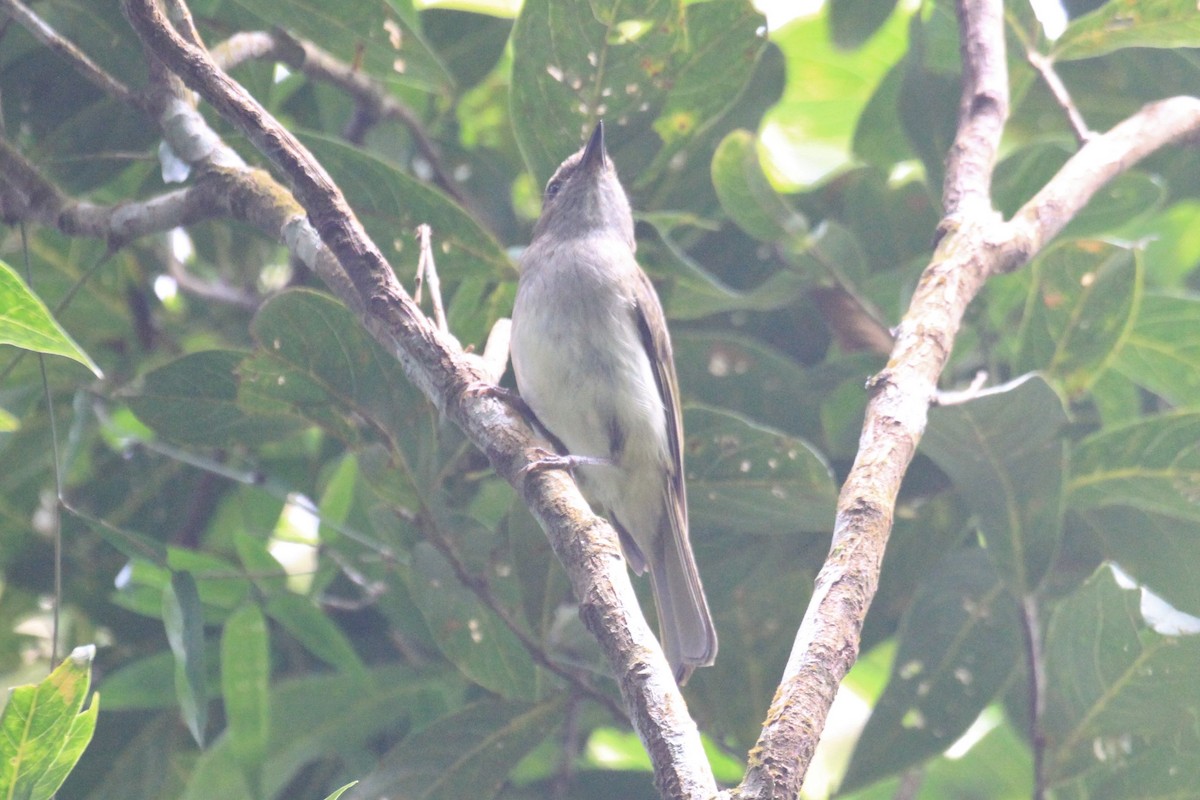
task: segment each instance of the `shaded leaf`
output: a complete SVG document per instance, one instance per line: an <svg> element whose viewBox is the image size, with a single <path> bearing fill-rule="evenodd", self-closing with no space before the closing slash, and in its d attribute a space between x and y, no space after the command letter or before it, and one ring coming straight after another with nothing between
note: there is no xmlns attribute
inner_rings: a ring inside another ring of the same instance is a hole
<svg viewBox="0 0 1200 800"><path fill-rule="evenodd" d="M518 639L497 615L479 602L474 593L462 585L449 563L429 544L421 543L414 548L411 569L406 571L407 586L438 646L446 657L470 679L505 698L528 699L535 695L535 670L531 658Z"/></svg>
<svg viewBox="0 0 1200 800"><path fill-rule="evenodd" d="M1195 679L1195 665L1200 662L1200 636L1164 636L1146 628L1139 609L1139 591L1119 588L1110 569L1103 568L1054 610L1046 634L1045 663L1048 690L1044 726L1048 749L1047 774L1054 780L1097 765L1098 753L1113 774L1120 773L1131 749L1136 752L1148 741L1170 742L1193 726L1200 706L1200 684Z"/></svg>
<svg viewBox="0 0 1200 800"><path fill-rule="evenodd" d="M731 412L690 405L685 412L685 449L692 525L699 527L731 530L743 533L791 533L797 531L831 531L838 490L827 462L804 441L749 421Z"/></svg>
<svg viewBox="0 0 1200 800"><path fill-rule="evenodd" d="M1191 296L1179 297L1148 294L1143 298L1139 314L1113 365L1117 371L1140 386L1163 397L1173 404L1184 406L1194 404L1200 395L1200 325L1196 324L1200 309L1200 298Z"/></svg>
<svg viewBox="0 0 1200 800"><path fill-rule="evenodd" d="M429 91L448 92L453 80L415 25L415 15L398 11L400 4L380 0L332 5L315 0L235 0L239 5L256 14L268 25L281 20L298 36L316 43L346 64L360 65L362 70L384 83L412 86Z"/></svg>
<svg viewBox="0 0 1200 800"><path fill-rule="evenodd" d="M204 636L202 610L195 580L189 572L172 572L170 583L164 588L162 596L162 613L165 632L175 659L175 686L183 718L196 743L204 747L208 715L206 673L204 658Z"/></svg>
<svg viewBox="0 0 1200 800"><path fill-rule="evenodd" d="M262 442L287 436L303 426L299 420L277 414L249 413L238 402L238 368L246 354L233 351L210 350L185 355L144 375L140 392L126 394L127 404L142 422L164 437L191 445L216 446Z"/></svg>
<svg viewBox="0 0 1200 800"><path fill-rule="evenodd" d="M1064 444L1061 436L1068 419L1061 399L1042 377L1034 375L984 393L964 403L931 408L922 448L952 480L979 519L979 525L1000 574L1013 592L1022 595L1036 587L1051 565L1061 538L1063 472L1065 468Z"/></svg>
<svg viewBox="0 0 1200 800"><path fill-rule="evenodd" d="M269 730L270 710L268 698L270 664L266 621L258 605L248 602L233 612L224 624L221 640L221 681L228 735L248 781L253 786L257 786L263 758L266 752Z"/></svg>
<svg viewBox="0 0 1200 800"><path fill-rule="evenodd" d="M1058 61L1097 57L1121 48L1138 47L1175 48L1200 46L1200 19L1194 3L1189 0L1156 0L1133 3L1110 0L1098 9L1071 22L1056 43L1052 54Z"/></svg>
<svg viewBox="0 0 1200 800"><path fill-rule="evenodd" d="M277 622L312 654L326 663L352 676L363 677L364 665L350 642L340 628L309 599L289 592L270 597L265 606L266 614Z"/></svg>
<svg viewBox="0 0 1200 800"><path fill-rule="evenodd" d="M1125 505L1160 514L1200 523L1200 412L1179 411L1139 420L1130 424L1099 431L1082 440L1072 452L1072 474L1068 485L1070 506L1076 510L1115 505Z"/></svg>
<svg viewBox="0 0 1200 800"><path fill-rule="evenodd" d="M361 800L397 794L420 800L475 798L486 800L496 796L510 771L526 753L550 734L561 720L562 706L560 699L556 698L537 705L491 700L474 703L411 736L385 756L379 767L366 777L346 796L348 800Z"/></svg>
<svg viewBox="0 0 1200 800"><path fill-rule="evenodd" d="M669 0L637 0L631 3L588 4L533 0L523 5L512 34L513 62L511 113L520 150L539 184L547 180L560 161L582 144L584 136L600 118L608 121L611 148L621 162L620 148L651 126L662 144L651 166L639 170L638 184L651 179L666 167L671 157L714 122L740 94L764 46L764 19L746 1L681 5Z"/></svg>
<svg viewBox="0 0 1200 800"><path fill-rule="evenodd" d="M928 580L920 587L900 625L898 647L889 681L859 740L841 790L849 790L917 765L956 742L1005 685L1021 654L1021 631L1017 605L985 553L974 548L950 556L939 563Z"/></svg>

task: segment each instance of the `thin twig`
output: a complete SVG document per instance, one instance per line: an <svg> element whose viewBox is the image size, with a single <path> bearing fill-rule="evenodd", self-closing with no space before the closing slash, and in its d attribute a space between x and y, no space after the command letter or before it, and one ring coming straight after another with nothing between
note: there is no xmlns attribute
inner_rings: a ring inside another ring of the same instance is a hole
<svg viewBox="0 0 1200 800"><path fill-rule="evenodd" d="M226 72L249 60L275 59L313 80L331 84L347 92L356 102L355 118L348 126L345 137L352 142L360 143L367 129L381 121L389 120L399 122L408 130L418 151L430 168L435 184L461 205L470 206L470 201L445 167L440 152L417 115L376 80L352 65L340 60L311 42L293 36L281 30L271 31L240 32L212 48L213 59Z"/></svg>
<svg viewBox="0 0 1200 800"><path fill-rule="evenodd" d="M1034 789L1031 800L1043 800L1046 792L1044 768L1045 744L1045 731L1043 725L1045 711L1047 682L1042 644L1041 626L1036 597L1031 593L1022 598L1021 609L1022 630L1025 642L1028 682L1028 706L1031 748L1034 761Z"/></svg>
<svg viewBox="0 0 1200 800"><path fill-rule="evenodd" d="M417 236L419 243L419 256L414 295L414 301L420 303L420 293L423 283L428 283L430 298L434 313L434 321L439 331L445 334L449 334L448 325L444 309L439 279L431 243L432 232L429 225L422 223L417 228Z"/></svg>
<svg viewBox="0 0 1200 800"><path fill-rule="evenodd" d="M1054 67L1051 59L1032 49L1026 49L1026 59L1038 73L1060 107L1066 115L1069 124L1078 144L1084 145L1096 135L1089 127Z"/></svg>
<svg viewBox="0 0 1200 800"><path fill-rule="evenodd" d="M76 71L108 95L130 106L140 107L138 96L120 81L105 71L72 42L59 34L31 9L19 0L0 0L0 10L6 11L37 40L49 48L71 61Z"/></svg>
<svg viewBox="0 0 1200 800"><path fill-rule="evenodd" d="M578 674L556 663L528 633L496 595L486 577L474 574L467 567L464 559L453 542L441 530L438 524L426 514L415 520L425 539L433 545L450 564L460 583L472 591L481 602L495 613L518 640L534 661L567 682L573 690L599 704L620 724L627 721L624 711L606 695L593 687Z"/></svg>

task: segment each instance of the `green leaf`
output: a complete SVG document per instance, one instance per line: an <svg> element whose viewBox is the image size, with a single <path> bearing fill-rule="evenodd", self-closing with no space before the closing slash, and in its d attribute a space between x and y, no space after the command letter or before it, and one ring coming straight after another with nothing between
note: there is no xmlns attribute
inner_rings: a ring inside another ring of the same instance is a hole
<svg viewBox="0 0 1200 800"><path fill-rule="evenodd" d="M347 796L348 800L401 795L416 800L458 800L465 798L488 800L498 794L510 771L524 755L549 735L561 721L562 699L557 697L537 705L493 700L480 701L438 721L409 737L384 757L378 768L364 778Z"/></svg>
<svg viewBox="0 0 1200 800"><path fill-rule="evenodd" d="M949 476L979 519L979 526L999 572L1014 593L1021 596L1037 587L1057 553L1062 531L1063 475L1065 460L1062 430L1068 421L1061 399L1042 377L1034 375L981 394L962 404L932 407L921 449Z"/></svg>
<svg viewBox="0 0 1200 800"><path fill-rule="evenodd" d="M1115 370L1142 387L1177 405L1183 406L1195 404L1200 394L1200 326L1195 323L1200 317L1200 297L1190 296L1178 297L1148 294L1144 298L1133 328L1114 362Z"/></svg>
<svg viewBox="0 0 1200 800"><path fill-rule="evenodd" d="M1050 341L1038 343L1039 352L1030 367L1041 369L1058 379L1070 397L1089 388L1114 360L1133 327L1141 298L1142 284L1141 258L1137 251L1100 242L1084 240L1061 243L1036 261L1034 268L1035 282L1030 302L1038 304L1036 320L1044 322L1044 335L1040 326L1027 326L1023 333L1028 337L1045 335Z"/></svg>
<svg viewBox="0 0 1200 800"><path fill-rule="evenodd" d="M749 291L739 291L724 284L688 255L667 232L652 220L658 235L658 248L652 241L638 252L647 266L672 278L670 286L664 293L665 312L670 319L700 319L714 314L732 311L769 311L793 305L811 284L811 280L795 271L785 269L776 271Z"/></svg>
<svg viewBox="0 0 1200 800"><path fill-rule="evenodd" d="M327 796L325 800L337 800L348 790L358 784L358 781L354 781L341 787L334 792Z"/></svg>
<svg viewBox="0 0 1200 800"><path fill-rule="evenodd" d="M829 39L827 13L795 21L771 37L783 51L787 62L787 83L783 98L764 118L762 129L772 135L772 161L777 177L794 186L815 186L850 164L852 143L863 110L893 65L901 59L908 45L907 14L894 14L864 46L852 52L840 49ZM892 130L893 135L903 139L898 130Z"/></svg>
<svg viewBox="0 0 1200 800"><path fill-rule="evenodd" d="M503 697L513 699L529 699L535 696L535 669L531 658L516 636L494 612L480 603L475 594L462 585L449 563L428 543L420 543L414 548L411 568L404 571L409 591L443 654L471 680ZM509 614L517 609L509 608Z"/></svg>
<svg viewBox="0 0 1200 800"><path fill-rule="evenodd" d="M240 367L242 382L239 398L247 408L264 410L282 404L334 434L355 443L359 435L357 429L364 419L393 442L391 451L411 457L422 447L417 443L427 427L414 423L414 414L428 407L422 396L408 380L396 359L376 343L346 308L328 296L308 290L292 290L278 294L261 306L250 327L261 351Z"/></svg>
<svg viewBox="0 0 1200 800"><path fill-rule="evenodd" d="M510 111L521 152L539 184L547 180L562 159L578 148L598 119L607 120L610 149L623 164L621 147L652 129L662 143L650 167L639 170L639 184L654 178L691 140L714 123L742 91L766 42L758 35L765 21L746 0L683 5L669 0L635 0L629 3L563 3L552 0L531 0L523 5L512 34L513 64Z"/></svg>
<svg viewBox="0 0 1200 800"><path fill-rule="evenodd" d="M332 621L308 598L288 592L271 597L265 607L267 615L277 622L312 654L326 663L350 675L362 677L364 673L364 665L348 639L338 626Z"/></svg>
<svg viewBox="0 0 1200 800"><path fill-rule="evenodd" d="M162 596L162 617L167 638L175 658L175 686L184 720L197 744L204 747L208 712L203 621L201 604L195 581L190 572L172 572L170 583L164 588Z"/></svg>
<svg viewBox="0 0 1200 800"><path fill-rule="evenodd" d="M1088 527L1100 543L1103 556L1116 562L1128 573L1180 610L1200 617L1200 585L1195 579L1194 554L1200 546L1200 526L1193 520L1128 505L1107 505L1080 510L1072 515Z"/></svg>
<svg viewBox="0 0 1200 800"><path fill-rule="evenodd" d="M1088 14L1072 21L1055 44L1052 56L1059 61L1092 58L1123 48L1137 47L1160 48L1200 47L1200 16L1196 15L1196 4L1188 0L1151 0L1134 3L1110 0L1102 6Z"/></svg>
<svg viewBox="0 0 1200 800"><path fill-rule="evenodd" d="M1160 514L1200 523L1200 505L1197 501L1196 487L1200 485L1200 411L1177 411L1096 432L1079 443L1072 454L1072 473L1068 486L1070 508L1085 509L1116 505L1125 505Z"/></svg>
<svg viewBox="0 0 1200 800"><path fill-rule="evenodd" d="M774 242L806 234L808 227L807 220L789 206L782 196L775 190L762 170L757 136L747 130L736 130L725 136L713 156L711 170L713 184L724 211L744 231L760 241Z"/></svg>
<svg viewBox="0 0 1200 800"><path fill-rule="evenodd" d="M782 354L747 336L682 330L673 337L676 365L685 398L698 400L706 405L735 409L754 421L812 441L820 441L822 433L819 407L821 384L806 370Z"/></svg>
<svg viewBox="0 0 1200 800"><path fill-rule="evenodd" d="M0 260L0 344L8 344L24 349L47 354L64 356L76 361L91 370L96 377L103 378L103 372L58 323L40 298L31 291L14 269Z"/></svg>
<svg viewBox="0 0 1200 800"><path fill-rule="evenodd" d="M1105 761L1114 775L1120 773L1125 756L1155 741L1167 746L1194 727L1200 704L1200 682L1195 681L1195 665L1200 662L1200 636L1165 636L1147 628L1139 610L1140 592L1119 587L1110 568L1104 567L1055 610L1046 631L1045 662L1047 694L1043 725L1047 747L1046 769L1050 780L1060 780Z"/></svg>
<svg viewBox="0 0 1200 800"><path fill-rule="evenodd" d="M76 763L92 737L99 708L99 697L95 698L88 710L81 712L90 684L90 670L96 647L90 645L75 649L67 659L39 684L12 688L0 719L0 736L4 757L0 759L0 796L25 800L50 800Z"/></svg>
<svg viewBox="0 0 1200 800"><path fill-rule="evenodd" d="M841 790L847 791L922 763L957 740L1005 685L1021 653L1021 630L1017 605L984 552L974 549L953 554L939 563L913 599L900 625L898 647L887 688L877 703L856 747Z"/></svg>
<svg viewBox="0 0 1200 800"><path fill-rule="evenodd" d="M408 283L417 269L418 249L415 235L418 224L430 224L433 236L432 244L439 276L444 281L473 276L495 279L515 275L511 261L492 235L481 226L477 219L440 192L399 169L395 164L347 144L343 140L312 132L300 134L301 140L326 168L342 190L356 214L404 283Z"/></svg>
<svg viewBox="0 0 1200 800"><path fill-rule="evenodd" d="M271 711L271 735L263 771L262 794L253 794L244 781L230 737L222 736L190 766L183 800L259 800L263 797L281 797L303 769L311 765L331 769L360 762L364 771L377 760L377 756L361 762L364 747L380 738L393 735L397 725L419 726L445 714L449 702L460 694L462 689L449 681L430 678L409 670L392 666L373 671L364 678L342 674L313 675L280 683L271 690L269 701Z"/></svg>
<svg viewBox="0 0 1200 800"><path fill-rule="evenodd" d="M212 350L186 355L146 374L140 391L128 394L126 399L131 409L143 423L162 436L190 445L215 446L264 442L290 435L301 427L301 421L274 413L250 413L238 404L238 368L246 354L233 351Z"/></svg>
<svg viewBox="0 0 1200 800"><path fill-rule="evenodd" d="M106 708L111 711L140 710L164 710L174 708L178 702L175 687L175 658L173 652L168 649L134 660L105 676L99 687L104 693ZM217 646L205 646L205 672L207 680L206 695L215 696L221 693L219 652Z"/></svg>
<svg viewBox="0 0 1200 800"><path fill-rule="evenodd" d="M805 442L726 411L690 405L685 412L685 448L692 524L697 528L727 530L743 533L792 533L798 531L831 531L838 492L827 462Z"/></svg>
<svg viewBox="0 0 1200 800"><path fill-rule="evenodd" d="M235 0L238 4L259 16L267 27L281 20L296 35L318 45L346 64L360 65L365 73L389 85L408 86L447 94L452 88L452 78L414 24L417 20L397 8L402 4L378 0L332 5L316 0Z"/></svg>
<svg viewBox="0 0 1200 800"><path fill-rule="evenodd" d="M1066 238L1104 237L1110 235L1113 229L1152 213L1167 199L1167 184L1159 177L1129 170L1106 184L1090 199L1088 203L1067 225L1058 236Z"/></svg>
<svg viewBox="0 0 1200 800"><path fill-rule="evenodd" d="M894 10L896 5L896 0L840 0L829 5L829 22L833 41L843 48L852 49L860 46L874 34Z"/></svg>
<svg viewBox="0 0 1200 800"><path fill-rule="evenodd" d="M270 665L267 624L259 606L253 603L246 603L229 616L223 628L221 642L221 680L228 735L250 786L259 786L262 763L267 747L270 720L269 691Z"/></svg>

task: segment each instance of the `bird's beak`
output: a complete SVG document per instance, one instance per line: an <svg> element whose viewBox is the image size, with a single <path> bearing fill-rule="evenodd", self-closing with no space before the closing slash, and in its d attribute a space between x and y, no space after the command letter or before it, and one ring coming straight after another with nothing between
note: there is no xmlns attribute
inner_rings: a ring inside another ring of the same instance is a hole
<svg viewBox="0 0 1200 800"><path fill-rule="evenodd" d="M589 171L595 171L607 164L608 158L605 145L603 120L599 121L584 150L580 163L583 168Z"/></svg>

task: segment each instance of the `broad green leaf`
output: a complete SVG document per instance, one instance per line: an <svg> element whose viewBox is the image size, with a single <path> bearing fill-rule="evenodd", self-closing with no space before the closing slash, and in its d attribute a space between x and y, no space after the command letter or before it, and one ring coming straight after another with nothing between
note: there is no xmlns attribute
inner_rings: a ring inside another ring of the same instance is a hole
<svg viewBox="0 0 1200 800"><path fill-rule="evenodd" d="M900 624L898 649L887 688L877 703L857 744L841 790L845 791L916 766L945 749L960 737L1005 685L1021 654L1021 628L1017 604L984 552L976 549L958 552L941 561L918 591Z"/></svg>
<svg viewBox="0 0 1200 800"><path fill-rule="evenodd" d="M1022 595L1035 589L1052 564L1061 539L1064 471L1066 463L1062 433L1068 419L1061 399L1042 377L1033 375L981 394L965 403L931 408L922 449L952 480L979 519L979 525L998 572L1014 594Z"/></svg>
<svg viewBox="0 0 1200 800"><path fill-rule="evenodd" d="M1125 504L1146 511L1200 523L1200 507L1195 488L1200 485L1200 411L1180 411L1143 419L1126 425L1101 430L1082 440L1072 452L1072 474L1068 484L1068 505L1075 510Z"/></svg>
<svg viewBox="0 0 1200 800"><path fill-rule="evenodd" d="M823 386L820 381L798 364L750 337L717 333L682 331L673 336L676 366L684 396L711 406L735 409L751 420L812 441L820 441L822 432L818 408Z"/></svg>
<svg viewBox="0 0 1200 800"><path fill-rule="evenodd" d="M746 0L685 5L669 0L635 0L629 3L564 3L553 0L530 0L524 3L512 34L513 66L510 111L521 152L539 184L547 180L560 161L579 147L598 119L607 120L610 151L618 153L628 142L653 130L661 144L650 168L639 170L638 183L653 179L688 142L716 121L742 91L765 44L759 33L763 19Z"/></svg>
<svg viewBox="0 0 1200 800"><path fill-rule="evenodd" d="M1067 225L1059 235L1063 238L1106 237L1115 228L1152 213L1166 201L1168 188L1163 178L1136 171L1129 171L1122 174L1106 184L1090 199L1088 203Z"/></svg>
<svg viewBox="0 0 1200 800"><path fill-rule="evenodd" d="M270 720L269 691L270 666L268 632L266 621L259 606L248 602L232 613L223 627L221 641L221 681L228 735L249 785L258 786L262 763L267 747Z"/></svg>
<svg viewBox="0 0 1200 800"><path fill-rule="evenodd" d="M787 307L796 303L803 292L813 283L808 277L789 269L779 269L749 291L739 291L726 285L706 270L682 249L667 231L655 225L659 242L646 242L649 246L639 249L640 256L649 269L668 275L673 280L664 293L665 312L670 319L699 319L719 313L731 311L768 311Z"/></svg>
<svg viewBox="0 0 1200 800"><path fill-rule="evenodd" d="M312 675L279 684L270 691L271 735L263 771L262 794L253 793L242 778L231 737L221 736L190 768L184 800L256 800L262 797L278 797L308 765L327 767L356 762L367 743L394 730L397 725L421 725L446 713L447 701L458 690L449 682L430 679L406 669L391 667L376 670L366 677L341 674Z"/></svg>
<svg viewBox="0 0 1200 800"><path fill-rule="evenodd" d="M319 533L319 538L323 543L332 544L339 535L337 526L345 522L353 504L356 484L359 476L358 461L353 455L348 454L337 463L333 474L326 485L319 502L318 509L322 523Z"/></svg>
<svg viewBox="0 0 1200 800"><path fill-rule="evenodd" d="M520 700L533 698L535 689L535 671L533 661L516 636L495 613L481 603L471 591L463 585L448 562L430 544L420 543L414 548L411 568L404 570L408 589L443 654L469 679L505 698ZM508 612L515 615L516 607L509 607ZM489 575L489 580L499 580L495 575Z"/></svg>
<svg viewBox="0 0 1200 800"><path fill-rule="evenodd" d="M288 592L271 597L267 602L265 608L267 615L278 623L311 653L326 663L349 675L363 677L364 665L352 645L338 626L315 605L311 599Z"/></svg>
<svg viewBox="0 0 1200 800"><path fill-rule="evenodd" d="M104 677L98 688L104 692L106 708L111 711L138 710L162 710L175 708L178 703L175 687L175 656L169 649L157 652L130 662ZM206 695L217 696L221 693L219 648L214 644L205 648L205 671L207 682Z"/></svg>
<svg viewBox="0 0 1200 800"><path fill-rule="evenodd" d="M1046 738L1046 771L1051 781L1062 780L1105 760L1115 776L1121 771L1124 757L1155 741L1167 746L1191 729L1193 738L1196 715L1200 708L1200 682L1195 681L1195 665L1200 662L1200 636L1165 636L1147 628L1139 610L1140 592L1119 587L1110 568L1104 567L1054 610L1045 639L1046 701L1043 728Z"/></svg>
<svg viewBox="0 0 1200 800"><path fill-rule="evenodd" d="M171 573L171 581L162 592L162 617L167 638L175 658L175 680L176 692L184 720L196 743L204 747L208 715L207 679L204 658L204 633L201 603L195 580L190 573L177 571Z"/></svg>
<svg viewBox="0 0 1200 800"><path fill-rule="evenodd" d="M867 41L879 28L894 10L897 4L895 0L840 0L829 5L829 15L830 33L833 41L841 47L848 49L857 48Z"/></svg>
<svg viewBox="0 0 1200 800"><path fill-rule="evenodd" d="M1088 528L1100 543L1102 555L1120 564L1125 571L1180 610L1200 617L1200 584L1195 580L1194 555L1200 545L1200 527L1195 520L1132 505L1106 505L1079 510L1073 515Z"/></svg>
<svg viewBox="0 0 1200 800"><path fill-rule="evenodd" d="M760 241L775 242L805 234L808 228L807 220L790 207L770 183L761 166L758 140L752 132L736 129L723 139L713 156L711 170L713 184L725 212L744 231Z"/></svg>
<svg viewBox="0 0 1200 800"><path fill-rule="evenodd" d="M0 260L0 343L47 354L65 356L85 366L98 377L103 377L101 370L58 323L40 298L30 290L14 269Z"/></svg>
<svg viewBox="0 0 1200 800"><path fill-rule="evenodd" d="M740 533L792 533L798 531L827 531L832 529L837 492L829 466L806 442L718 409L692 406L685 411L685 446L690 516L693 527L736 531Z"/></svg>
<svg viewBox="0 0 1200 800"><path fill-rule="evenodd" d="M506 701L485 700L472 704L408 737L382 759L382 763L345 796L352 800L398 795L423 800L458 800L465 798L488 800L498 794L511 770L526 753L552 733L562 719L562 701L557 697L536 705Z"/></svg>
<svg viewBox="0 0 1200 800"><path fill-rule="evenodd" d="M1195 324L1200 314L1200 298L1193 296L1148 295L1142 299L1141 307L1133 328L1116 358L1113 368L1133 382L1179 406L1195 405L1200 397L1200 325Z"/></svg>
<svg viewBox="0 0 1200 800"><path fill-rule="evenodd" d="M1037 260L1034 269L1035 280L1030 301L1037 305L1035 320L1044 321L1044 334L1050 341L1036 344L1040 351L1027 366L1043 370L1059 380L1067 393L1072 396L1088 388L1117 356L1118 352L1134 326L1141 298L1142 282L1141 258L1137 251L1100 242L1085 240L1062 243ZM1027 337L1042 336L1040 326L1030 324L1022 332Z"/></svg>
<svg viewBox="0 0 1200 800"><path fill-rule="evenodd" d="M94 698L89 709L81 712L90 684L91 663L95 655L95 647L90 645L75 649L67 659L38 685L12 687L0 718L0 736L4 757L0 759L0 796L25 800L50 800L83 753L93 734L99 707L99 697Z"/></svg>
<svg viewBox="0 0 1200 800"><path fill-rule="evenodd" d="M432 245L439 276L443 281L475 276L493 280L514 275L512 263L492 235L481 226L477 219L440 192L403 171L394 164L347 144L342 140L315 133L305 133L299 137L326 168L342 190L354 211L404 284L409 285L416 270L419 249L415 235L418 224L429 224L432 230Z"/></svg>
<svg viewBox="0 0 1200 800"><path fill-rule="evenodd" d="M1110 0L1104 5L1088 14L1072 21L1055 44L1052 54L1056 60L1069 60L1091 58L1109 53L1122 48L1138 47L1161 48L1200 47L1200 18L1195 4L1189 0L1146 0L1134 3Z"/></svg>
<svg viewBox="0 0 1200 800"><path fill-rule="evenodd" d="M231 444L257 443L285 437L302 427L301 420L279 414L278 409L256 409L264 413L248 413L238 402L238 368L246 354L233 351L210 350L187 355L149 372L143 377L141 389L127 394L126 401L139 420L164 437L186 444L213 447Z"/></svg>
<svg viewBox="0 0 1200 800"><path fill-rule="evenodd" d="M364 72L387 85L408 86L432 92L447 93L452 89L452 79L415 24L415 15L400 10L403 4L386 0L372 0L332 5L315 0L235 0L238 4L260 17L267 26L281 22L296 35L318 45L348 65L359 65Z"/></svg>
<svg viewBox="0 0 1200 800"><path fill-rule="evenodd" d="M242 379L239 399L247 408L266 409L283 404L332 433L355 443L360 435L357 430L364 420L392 441L392 451L411 457L422 447L416 442L429 431L424 422L427 406L422 396L410 383L396 359L375 342L346 308L326 295L306 290L293 290L276 295L259 309L250 328L261 350L239 369Z"/></svg>
<svg viewBox="0 0 1200 800"><path fill-rule="evenodd" d="M865 45L854 51L841 50L828 37L828 10L823 14L795 21L772 37L786 56L788 78L783 98L764 118L763 136L769 143L772 169L767 172L793 187L816 185L850 163L852 143L861 113L892 66L901 59L907 46L907 17L903 14L894 14Z"/></svg>

